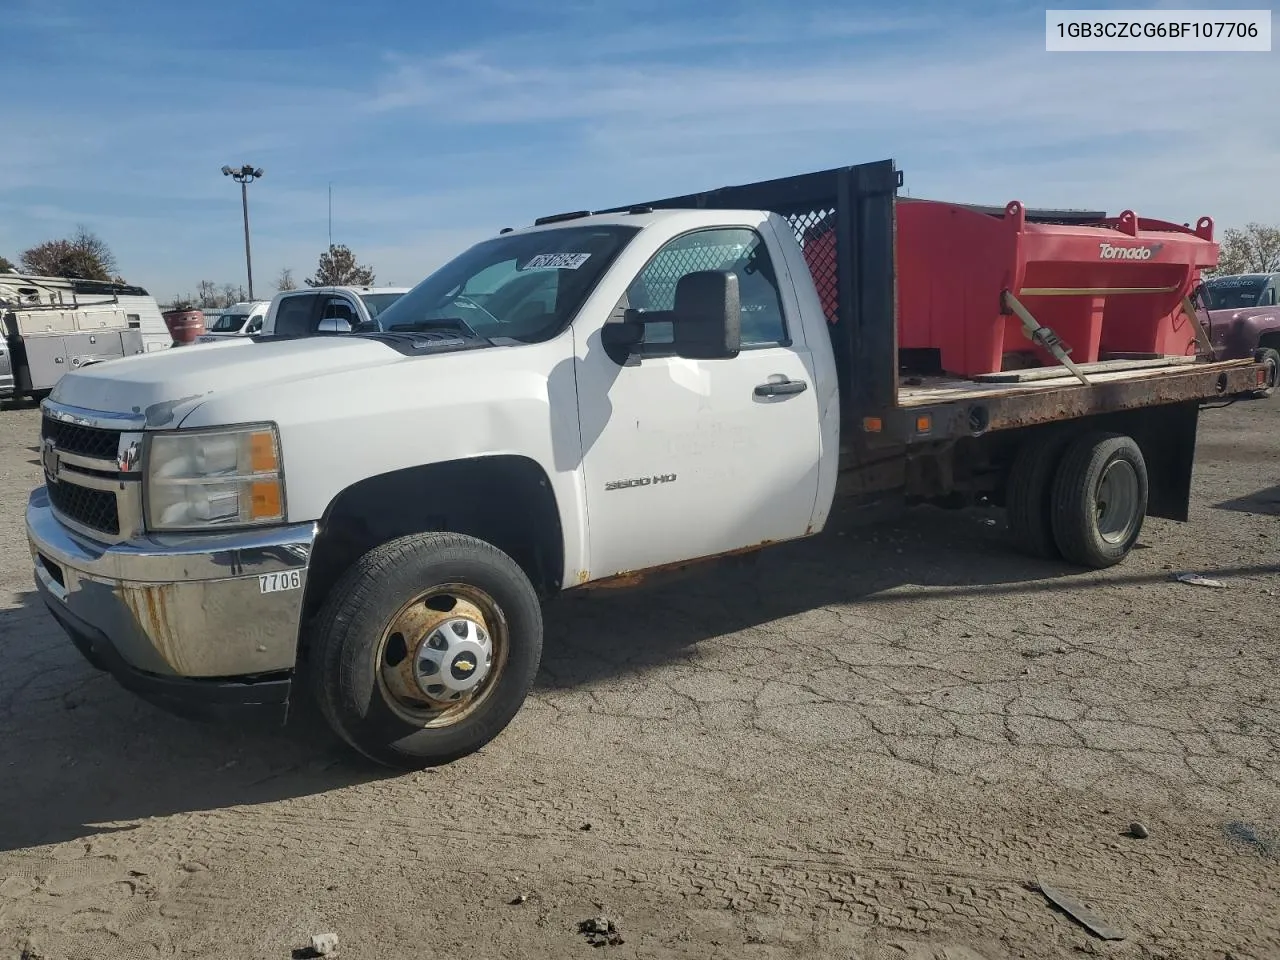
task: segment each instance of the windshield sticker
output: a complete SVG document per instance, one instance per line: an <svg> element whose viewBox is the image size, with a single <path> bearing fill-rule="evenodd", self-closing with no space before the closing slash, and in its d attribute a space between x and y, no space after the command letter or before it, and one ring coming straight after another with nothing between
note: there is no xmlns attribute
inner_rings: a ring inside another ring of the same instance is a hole
<svg viewBox="0 0 1280 960"><path fill-rule="evenodd" d="M589 260L591 253L549 253L534 256L521 268L525 270L538 269L568 269L575 270L579 268Z"/></svg>
<svg viewBox="0 0 1280 960"><path fill-rule="evenodd" d="M1205 284L1214 287L1257 286L1261 286L1262 280L1256 277L1237 275L1211 279Z"/></svg>

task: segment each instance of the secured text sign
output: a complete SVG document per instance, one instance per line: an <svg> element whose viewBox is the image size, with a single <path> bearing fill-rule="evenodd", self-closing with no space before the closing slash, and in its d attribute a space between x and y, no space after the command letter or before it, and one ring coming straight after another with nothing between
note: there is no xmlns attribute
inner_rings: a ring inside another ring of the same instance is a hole
<svg viewBox="0 0 1280 960"><path fill-rule="evenodd" d="M1272 10L1202 10L1166 9L1162 10L1046 10L1046 50L1050 52L1271 52Z"/></svg>

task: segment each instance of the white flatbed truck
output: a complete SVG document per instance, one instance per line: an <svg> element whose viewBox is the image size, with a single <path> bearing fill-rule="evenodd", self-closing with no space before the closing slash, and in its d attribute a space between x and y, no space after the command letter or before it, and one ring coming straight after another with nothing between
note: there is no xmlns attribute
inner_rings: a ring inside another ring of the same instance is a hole
<svg viewBox="0 0 1280 960"><path fill-rule="evenodd" d="M336 732L376 762L410 768L447 762L480 749L514 718L534 681L542 649L542 601L562 592L813 535L823 530L835 498L898 491L919 500L960 505L982 495L1007 506L1014 539L1027 550L1098 568L1124 559L1148 514L1186 520L1199 406L1254 391L1266 370L1250 360L1132 365L997 384L903 375L896 346L894 214L900 175L890 160L601 212L551 217L478 243L384 310L379 332L240 343L121 360L62 377L42 413L46 485L33 492L25 515L38 587L50 609L88 659L143 696L184 714L283 717L295 683L307 682ZM798 238L813 216L836 211L837 269L837 316L827 317Z"/></svg>

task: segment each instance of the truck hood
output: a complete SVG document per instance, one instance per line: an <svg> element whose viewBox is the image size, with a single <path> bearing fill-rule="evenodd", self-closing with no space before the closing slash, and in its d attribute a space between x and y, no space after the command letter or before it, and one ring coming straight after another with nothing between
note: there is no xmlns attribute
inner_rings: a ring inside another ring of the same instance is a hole
<svg viewBox="0 0 1280 960"><path fill-rule="evenodd" d="M174 427L193 408L213 395L287 383L354 368L374 368L402 361L404 356L384 343L358 337L317 337L275 342L255 342L248 338L233 338L219 342L173 347L165 350L107 361L64 375L54 387L51 397L55 402L89 410L145 416L147 428Z"/></svg>
<svg viewBox="0 0 1280 960"><path fill-rule="evenodd" d="M1278 312L1276 307L1250 307L1252 308L1220 309L1207 311L1211 323L1242 323L1257 319L1264 319L1275 316Z"/></svg>

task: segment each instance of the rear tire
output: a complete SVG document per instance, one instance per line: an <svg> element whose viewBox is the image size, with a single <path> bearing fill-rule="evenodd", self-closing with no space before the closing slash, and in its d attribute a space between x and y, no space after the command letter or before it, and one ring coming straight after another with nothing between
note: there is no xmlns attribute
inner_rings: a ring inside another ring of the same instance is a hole
<svg viewBox="0 0 1280 960"><path fill-rule="evenodd" d="M1053 479L1068 438L1064 433L1054 431L1032 437L1019 448L1007 478L1005 505L1008 526L1013 539L1021 551L1031 556L1047 560L1059 559L1061 555L1055 540L1051 516Z"/></svg>
<svg viewBox="0 0 1280 960"><path fill-rule="evenodd" d="M1145 519L1148 500L1148 475L1141 450L1131 438L1122 434L1093 432L1078 437L1065 449L1053 486L1051 514L1055 541L1064 559L1080 566L1099 569L1117 564L1126 557L1139 537Z"/></svg>
<svg viewBox="0 0 1280 960"><path fill-rule="evenodd" d="M409 535L377 547L357 560L333 588L317 619L309 668L314 695L328 723L350 746L376 762L401 769L417 769L447 763L477 751L499 734L516 715L530 690L539 665L543 632L540 604L530 580L510 557L486 542L450 532Z"/></svg>
<svg viewBox="0 0 1280 960"><path fill-rule="evenodd" d="M1251 396L1262 399L1271 397L1275 392L1280 374L1280 351L1270 347L1258 349L1255 354L1256 361L1267 365L1267 387L1253 392Z"/></svg>

